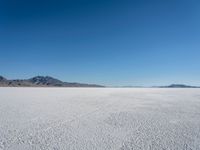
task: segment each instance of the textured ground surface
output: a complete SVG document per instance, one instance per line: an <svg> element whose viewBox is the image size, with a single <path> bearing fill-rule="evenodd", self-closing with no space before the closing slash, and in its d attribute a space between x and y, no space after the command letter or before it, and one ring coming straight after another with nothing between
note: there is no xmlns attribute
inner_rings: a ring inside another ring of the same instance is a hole
<svg viewBox="0 0 200 150"><path fill-rule="evenodd" d="M131 89L87 88L83 89L79 88L0 88L0 150L37 150L41 149L46 150L102 150L142 150L192 150L200 150L200 89Z"/></svg>

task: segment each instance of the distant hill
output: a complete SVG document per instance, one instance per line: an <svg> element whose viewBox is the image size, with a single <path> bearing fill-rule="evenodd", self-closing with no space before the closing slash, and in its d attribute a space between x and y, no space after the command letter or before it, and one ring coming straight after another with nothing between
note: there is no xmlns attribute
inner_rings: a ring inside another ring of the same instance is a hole
<svg viewBox="0 0 200 150"><path fill-rule="evenodd" d="M72 82L64 82L62 81L49 76L38 76L28 79L21 79L9 80L5 78L2 76L0 76L0 87L105 87L101 85L91 84L80 83Z"/></svg>
<svg viewBox="0 0 200 150"><path fill-rule="evenodd" d="M170 84L172 85L164 86L159 86L159 88L200 88L200 87L187 85L183 84Z"/></svg>

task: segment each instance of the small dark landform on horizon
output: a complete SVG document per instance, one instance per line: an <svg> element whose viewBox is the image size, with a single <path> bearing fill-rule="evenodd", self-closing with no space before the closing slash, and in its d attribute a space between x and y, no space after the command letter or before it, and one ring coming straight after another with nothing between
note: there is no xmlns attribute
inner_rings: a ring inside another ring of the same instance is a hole
<svg viewBox="0 0 200 150"><path fill-rule="evenodd" d="M164 86L153 86L149 87L143 86L115 86L115 88L200 88L199 86L192 86L184 84L170 84L172 85Z"/></svg>
<svg viewBox="0 0 200 150"><path fill-rule="evenodd" d="M196 86L192 86L183 84L172 84L168 86L158 86L158 88L200 88L200 87Z"/></svg>
<svg viewBox="0 0 200 150"><path fill-rule="evenodd" d="M28 79L21 79L9 80L2 76L0 76L0 87L103 87L105 86L94 84L79 83L73 82L64 82L62 81L49 76L38 76Z"/></svg>

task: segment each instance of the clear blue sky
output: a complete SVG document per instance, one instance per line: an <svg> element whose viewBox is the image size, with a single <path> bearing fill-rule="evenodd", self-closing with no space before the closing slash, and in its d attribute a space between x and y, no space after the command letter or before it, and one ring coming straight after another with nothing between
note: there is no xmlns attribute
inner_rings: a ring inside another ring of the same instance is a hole
<svg viewBox="0 0 200 150"><path fill-rule="evenodd" d="M200 85L200 0L99 0L0 0L0 74L8 78L28 78L37 75L47 75L55 77L65 81L72 81L110 85L162 85L174 83L182 83L196 85Z"/></svg>

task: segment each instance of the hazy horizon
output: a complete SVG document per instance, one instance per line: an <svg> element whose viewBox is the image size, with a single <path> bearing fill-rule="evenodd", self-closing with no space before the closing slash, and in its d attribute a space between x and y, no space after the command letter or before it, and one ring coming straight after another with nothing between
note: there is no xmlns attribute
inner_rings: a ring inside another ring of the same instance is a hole
<svg viewBox="0 0 200 150"><path fill-rule="evenodd" d="M24 0L2 0L0 4L0 75L9 79L22 78L29 78L38 75L48 75L59 79L63 81L99 84L111 86L153 86L174 84L184 84L200 86L200 49L200 18L200 2L196 0L170 0L166 1L154 0L150 1L146 0L136 1L103 0L99 1L83 0L47 0L32 0L28 1Z"/></svg>

